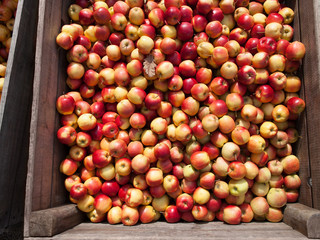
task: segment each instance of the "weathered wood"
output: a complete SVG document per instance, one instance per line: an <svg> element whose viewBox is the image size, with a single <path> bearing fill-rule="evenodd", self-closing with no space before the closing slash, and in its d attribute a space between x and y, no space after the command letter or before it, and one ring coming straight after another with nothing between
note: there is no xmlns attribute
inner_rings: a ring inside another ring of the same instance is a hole
<svg viewBox="0 0 320 240"><path fill-rule="evenodd" d="M312 207L313 205L312 193L312 189L309 183L309 180L311 176L310 165L310 158L309 153L308 142L307 123L306 114L303 112L300 116L297 122L297 127L300 134L300 137L297 143L293 145L294 154L296 154L300 161L300 167L299 176L301 180L301 184L299 198L299 202L307 206ZM300 11L303 11L303 9L299 9L299 0L295 0L293 1L287 1L287 5L293 9L295 14L293 25L294 29L294 40L301 41L301 33L300 28L304 27L304 23L300 21ZM303 81L308 80L304 78L304 70L302 66L297 74ZM300 95L302 99L305 99L305 89L303 84L301 88Z"/></svg>
<svg viewBox="0 0 320 240"><path fill-rule="evenodd" d="M319 239L320 237L320 211L306 206L298 203L293 203L295 204L288 204L285 209L284 213L284 217L283 221L294 229L299 231L305 235L310 238L315 238Z"/></svg>
<svg viewBox="0 0 320 240"><path fill-rule="evenodd" d="M306 124L308 135L308 144L310 160L311 178L313 201L313 207L320 210L320 160L320 147L318 139L320 132L320 122L318 118L320 114L319 101L320 103L320 94L319 74L320 64L319 60L320 52L319 48L320 46L319 42L320 36L320 27L318 23L320 18L319 8L320 6L320 2L315 0L307 0L299 3L300 11L300 21L302 25L300 29L301 33L301 39L307 48L306 55L303 61L304 83L306 107L305 113L307 118L307 122Z"/></svg>
<svg viewBox="0 0 320 240"><path fill-rule="evenodd" d="M48 215L54 207L58 207L62 219L68 218L68 214L59 208L67 199L63 184L63 177L58 171L59 162L65 157L66 149L57 141L55 133L59 126L59 117L55 109L55 99L65 90L66 64L65 51L58 48L54 40L62 25L68 22L67 17L67 8L71 1L40 0L40 11L38 31L34 93L32 114L30 154L25 214L25 236L51 236L59 226L56 222L60 218L56 216L42 223L42 214ZM63 225L63 230L70 229L49 239L101 239L101 236L107 236L111 239L162 239L166 238L183 239L194 239L195 237L203 239L227 239L234 235L239 239L255 238L260 239L307 239L284 223L258 223L242 224L238 226L231 226L218 222L202 224L190 223L168 224L163 222L127 227L120 225L99 224L83 223L73 228L72 222L66 221ZM306 113L302 114L300 120L300 128L302 139L298 142L296 151L301 163L300 175L302 182L299 201L309 206L317 205L316 200L320 204L318 190L313 191L316 195L312 195L312 190L308 182L311 175L314 181L320 168L315 161L319 158L320 150L317 146L316 135L311 133L316 128L320 131L319 121L310 129L309 125L314 121L314 113L319 113L314 103L319 90L317 76L319 65L306 63L316 62L318 58L314 55L317 49L314 43L315 35L313 26L314 22L313 15L308 13L312 8L312 0L307 0L298 6L298 0L288 2L297 12L294 23L296 27L295 40L301 39L309 50L303 65L302 75L307 86L303 86L301 93L308 105L313 105L313 107L307 107ZM312 174L309 165L309 157L313 162L311 166L319 167L317 171L312 168ZM313 87L307 87L309 81L313 83ZM315 89L315 93L310 94L311 89ZM317 70L310 74L309 70ZM304 28L299 32L299 27ZM56 227L49 227L55 224ZM299 14L299 10L304 14Z"/></svg>
<svg viewBox="0 0 320 240"><path fill-rule="evenodd" d="M66 194L63 187L63 177L60 175L57 167L65 155L66 150L62 145L57 143L55 134L59 121L59 116L56 114L55 105L56 98L59 93L63 92L66 87L64 83L65 76L66 62L65 57L60 56L63 52L56 44L54 39L60 30L62 16L66 15L66 9L61 6L71 3L68 1L49 1L41 0L39 3L39 16L37 34L37 47L35 60L34 91L32 106L32 114L30 130L30 142L26 195L24 236L29 236L29 222L31 212L58 206L64 203L66 199ZM60 11L53 11L58 9Z"/></svg>
<svg viewBox="0 0 320 240"><path fill-rule="evenodd" d="M32 93L34 66L34 58L36 34L38 1L27 1L21 0L18 5L9 56L7 64L6 75L1 99L0 110L0 150L1 154L0 169L0 234L5 229L23 222L25 184L27 168L30 118L31 112Z"/></svg>
<svg viewBox="0 0 320 240"><path fill-rule="evenodd" d="M42 210L32 212L30 218L30 235L37 237L48 236L52 236L58 234L75 226L84 221L84 213L78 210L75 204L70 204L62 206L59 207Z"/></svg>
<svg viewBox="0 0 320 240"><path fill-rule="evenodd" d="M49 239L66 239L70 240L77 239L89 240L100 239L117 239L121 240L130 239L130 240L151 239L275 239L279 240L290 239L307 239L307 238L284 223L266 223L255 222L247 224L235 225L229 225L221 222L199 223L188 223L170 224L162 221L148 224L141 224L130 227L126 227L122 225L111 225L103 223L99 224L83 223L69 230L55 236ZM33 240L38 238L29 238Z"/></svg>

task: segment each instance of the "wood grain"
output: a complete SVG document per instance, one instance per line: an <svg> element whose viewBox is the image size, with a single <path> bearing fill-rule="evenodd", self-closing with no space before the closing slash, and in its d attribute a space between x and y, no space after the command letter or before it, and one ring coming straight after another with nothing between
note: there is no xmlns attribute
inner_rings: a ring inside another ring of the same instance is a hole
<svg viewBox="0 0 320 240"><path fill-rule="evenodd" d="M318 23L320 18L319 9L320 5L319 1L307 0L299 3L300 7L300 21L302 25L300 29L301 33L301 40L305 45L307 50L306 55L303 61L304 83L305 99L307 107L305 113L307 121L306 126L307 126L308 144L309 151L312 188L313 207L320 210L320 160L320 147L318 139L320 132L320 122L318 118L320 114L320 110L319 106L320 98L319 72L320 66L319 58L320 54L319 50L320 28Z"/></svg>
<svg viewBox="0 0 320 240"><path fill-rule="evenodd" d="M298 203L294 203L296 204L288 204L285 209L284 213L284 217L283 221L290 226L296 230L307 236L309 238L313 238L320 239L320 210L317 210Z"/></svg>
<svg viewBox="0 0 320 240"><path fill-rule="evenodd" d="M309 150L308 143L307 120L307 115L303 112L300 116L297 122L297 126L300 136L298 142L293 145L294 154L296 154L300 161L300 167L299 176L301 179L301 185L300 189L299 202L307 206L311 207L313 206L312 189L309 182L311 175ZM294 10L295 14L293 25L294 29L294 40L301 41L301 28L304 28L305 23L300 21L300 12L304 10L300 8L298 0L292 1L287 1L287 5ZM298 72L297 75L304 81L306 80L304 76L304 70L303 65ZM305 100L305 89L304 84L301 86L300 97Z"/></svg>
<svg viewBox="0 0 320 240"><path fill-rule="evenodd" d="M216 239L214 240L223 239L235 239L239 240L252 239L262 240L269 239L289 240L290 239L307 239L307 238L284 223L263 223L255 222L247 224L235 225L228 225L221 222L199 223L188 223L170 224L162 221L148 224L141 224L129 227L121 225L111 225L103 223L97 224L87 223L83 223L69 230L55 236L49 239L61 239L76 240L80 239L84 240L107 239L128 240L175 239ZM36 238L26 238L29 239L38 239Z"/></svg>
<svg viewBox="0 0 320 240"><path fill-rule="evenodd" d="M53 11L53 9L61 9L61 1L49 1L39 0L39 13L37 33L37 46L35 61L35 68L31 123L30 130L30 138L29 157L26 190L24 236L29 236L29 223L31 212L34 211L51 207L51 197L53 173L59 171L53 171L53 159L55 154L61 154L64 152L60 145L55 150L55 140L54 127L58 117L55 110L55 102L57 94L57 81L59 65L57 46L54 39L60 29L61 21L61 11Z"/></svg>
<svg viewBox="0 0 320 240"><path fill-rule="evenodd" d="M24 205L25 185L27 168L30 118L31 113L32 93L34 66L34 60L38 5L37 1L27 1L21 0L18 5L9 56L0 107L0 151L1 155L0 168L0 233L4 230L12 225L16 225L23 222Z"/></svg>
<svg viewBox="0 0 320 240"><path fill-rule="evenodd" d="M83 222L85 214L77 209L76 205L72 204L68 204L70 205L66 205L54 208L47 209L43 210L35 211L31 213L30 222L30 235L35 237L50 236L56 235L73 227Z"/></svg>
<svg viewBox="0 0 320 240"><path fill-rule="evenodd" d="M40 9L37 44L36 63L32 116L30 153L25 218L25 237L39 234L40 229L33 223L42 221L41 213L51 213L54 207L59 207L66 202L66 193L63 186L63 177L58 170L59 163L66 156L66 148L59 144L54 134L59 126L59 117L55 109L56 98L65 91L66 66L65 51L58 48L54 40L62 25L67 23L67 8L71 1L53 0L40 0ZM111 239L194 239L195 237L203 239L229 239L233 236L237 236L237 239L246 239L250 238L263 239L307 239L284 223L258 223L242 224L238 226L231 226L219 222L207 223L189 223L169 224L160 222L145 225L143 224L131 227L126 227L118 225L83 223L73 228L65 222L59 231L68 230L49 239L101 239L101 236L107 236ZM301 92L308 105L312 104L301 117L300 126L302 138L297 145L297 154L301 162L300 174L302 181L301 195L299 201L309 206L319 206L319 187L313 191L308 183L310 177L320 185L319 181L320 171L319 163L315 162L320 153L320 149L317 145L316 137L319 136L320 126L318 121L310 128L315 115L319 113L317 104L311 103L319 100L319 84L317 78L319 65L307 63L318 63L317 47L318 43L314 44L315 37L313 18L315 14L309 13L313 6L313 0L305 0L302 7L298 5L298 0L294 1L288 1L294 9L299 11L295 18L295 26L302 27L301 32L296 31L295 39L301 39L309 50L303 64L303 71L298 74L304 74L305 85ZM43 226L48 235L55 234L48 223ZM66 216L60 208L59 212L62 219ZM309 167L309 159L311 160L311 171ZM54 224L52 218L48 222ZM314 170L314 166L319 168Z"/></svg>

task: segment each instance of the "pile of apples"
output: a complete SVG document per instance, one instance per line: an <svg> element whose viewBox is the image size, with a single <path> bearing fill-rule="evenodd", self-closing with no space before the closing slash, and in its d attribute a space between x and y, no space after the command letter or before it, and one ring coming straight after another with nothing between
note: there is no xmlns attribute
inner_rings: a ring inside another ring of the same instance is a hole
<svg viewBox="0 0 320 240"><path fill-rule="evenodd" d="M6 71L7 61L10 48L11 40L12 33L15 19L16 11L18 3L18 0L4 0L0 1L0 99L1 97L4 81L4 79Z"/></svg>
<svg viewBox="0 0 320 240"><path fill-rule="evenodd" d="M77 0L67 10L73 23L63 26L56 40L57 44L67 51L68 66L66 82L71 91L58 97L56 107L61 116L61 127L56 134L60 142L69 146L69 153L61 163L60 171L66 175L65 186L70 194L70 200L94 222L107 221L111 224L135 225L138 221L145 223L156 221L163 215L167 222L190 221L212 221L216 219L231 224L255 220L277 222L282 220L285 203L297 201L301 180L297 174L299 170L299 160L292 152L292 146L299 138L295 123L306 104L298 95L302 82L296 73L305 54L305 46L299 41L292 42L294 11L277 0L168 0L154 1L132 0L118 1L114 0L98 1Z"/></svg>

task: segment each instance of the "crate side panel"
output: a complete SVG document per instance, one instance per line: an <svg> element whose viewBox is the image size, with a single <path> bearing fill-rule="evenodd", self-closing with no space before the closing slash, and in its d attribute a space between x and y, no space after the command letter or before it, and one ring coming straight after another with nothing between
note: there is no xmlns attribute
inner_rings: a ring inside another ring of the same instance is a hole
<svg viewBox="0 0 320 240"><path fill-rule="evenodd" d="M300 161L300 167L299 176L301 179L301 185L300 189L299 202L308 206L311 207L313 206L312 191L311 187L309 184L309 180L311 175L310 164L310 160L308 142L307 122L306 115L303 111L297 122L297 126L300 136L299 141L293 145L294 154L296 154ZM294 40L299 41L303 41L301 35L302 34L301 30L304 26L306 22L301 22L300 17L300 12L304 10L299 8L299 0L295 0L293 1L287 1L287 5L293 9L295 13L294 21L293 25L294 29ZM297 74L303 81L307 80L304 75L304 70L303 65ZM303 84L300 93L301 98L305 100L305 89Z"/></svg>
<svg viewBox="0 0 320 240"><path fill-rule="evenodd" d="M46 6L42 9L41 18L39 18L38 35L38 43L42 43L37 48L37 60L40 65L35 74L35 89L34 98L35 118L36 124L32 130L34 134L34 163L33 182L31 183L33 187L32 200L32 211L49 208L51 207L53 172L53 166L54 156L64 152L63 148L56 148L55 124L59 120L56 113L55 104L58 92L57 80L59 75L59 61L58 57L59 53L58 47L55 42L56 36L60 30L61 24L61 1L44 1L40 6Z"/></svg>
<svg viewBox="0 0 320 240"><path fill-rule="evenodd" d="M18 5L8 62L5 80L0 107L0 150L1 154L0 169L0 187L1 191L0 196L0 223L1 229L13 225L23 222L25 185L28 155L29 131L32 97L32 92L34 68L34 58L37 20L37 1L25 1L21 0Z"/></svg>
<svg viewBox="0 0 320 240"><path fill-rule="evenodd" d="M320 27L317 23L320 18L320 2L315 0L309 0L299 3L300 7L300 21L302 25L301 28L301 39L306 47L306 55L303 61L304 81L306 108L305 112L307 119L308 143L310 158L311 180L312 188L313 208L320 209L320 165L320 147L318 139L320 134L320 119L319 121L320 111L319 105L320 99L319 70L320 69L319 56L320 53L319 48Z"/></svg>

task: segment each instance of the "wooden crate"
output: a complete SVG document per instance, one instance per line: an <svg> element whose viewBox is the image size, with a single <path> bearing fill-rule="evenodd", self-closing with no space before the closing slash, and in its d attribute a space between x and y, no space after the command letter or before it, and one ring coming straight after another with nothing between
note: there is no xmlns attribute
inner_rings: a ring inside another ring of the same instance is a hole
<svg viewBox="0 0 320 240"><path fill-rule="evenodd" d="M29 134L31 114L34 65L38 12L38 1L31 1L19 0L15 21L5 79L0 106L0 151L1 155L0 166L0 187L1 191L0 196L0 236L10 236L11 230L18 234L19 230L19 225L23 226L25 187L27 170ZM22 229L20 234L22 237Z"/></svg>
<svg viewBox="0 0 320 240"><path fill-rule="evenodd" d="M67 194L63 185L64 177L59 173L58 169L60 162L66 156L66 150L56 139L56 132L59 126L59 117L55 109L56 97L66 90L66 54L64 50L58 48L54 40L63 24L68 23L67 10L71 0L40 0L40 7L37 40L36 64L34 83L34 93L32 113L28 171L25 208L24 236L29 239L40 237L52 237L52 239L97 239L107 235L112 239L159 239L172 237L176 239L200 237L205 238L230 238L234 236L240 236L244 238L252 237L264 239L282 238L291 239L295 238L302 239L306 237L289 227L293 226L308 237L320 237L320 211L315 209L320 209L320 161L318 161L320 150L317 138L320 134L320 121L313 116L318 116L319 110L318 106L320 90L318 78L319 72L319 47L318 38L319 28L317 24L318 14L316 5L320 5L317 0L290 0L286 2L296 11L295 22L295 39L300 40L305 43L307 50L301 73L305 84L302 90L302 94L306 101L307 109L301 116L300 122L301 138L295 149L301 163L300 176L302 180L299 203L290 205L286 208L284 222L280 223L260 223L242 224L238 226L231 226L216 222L204 224L187 223L169 224L161 222L145 225L138 225L133 227L113 226L106 224L92 224L84 222L84 215L77 210L75 205L68 203Z"/></svg>

